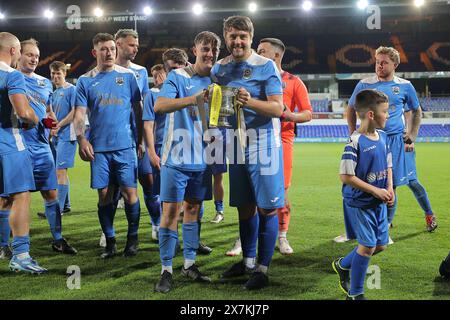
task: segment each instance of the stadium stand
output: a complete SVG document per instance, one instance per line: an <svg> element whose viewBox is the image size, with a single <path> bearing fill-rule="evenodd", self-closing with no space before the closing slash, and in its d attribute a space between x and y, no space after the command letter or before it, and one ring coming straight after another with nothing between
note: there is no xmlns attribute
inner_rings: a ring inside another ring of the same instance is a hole
<svg viewBox="0 0 450 320"><path fill-rule="evenodd" d="M427 98L420 98L420 100L421 106L424 111L435 111L433 112L439 111L450 112L450 97L431 97Z"/></svg>
<svg viewBox="0 0 450 320"><path fill-rule="evenodd" d="M298 125L297 129L298 137L305 138L348 138L348 125ZM419 137L423 138L426 137L450 137L450 124L423 124L420 128L419 133Z"/></svg>
<svg viewBox="0 0 450 320"><path fill-rule="evenodd" d="M329 100L327 99L323 99L321 100L311 100L311 104L313 109L313 112L317 112L321 113L325 112L329 112Z"/></svg>

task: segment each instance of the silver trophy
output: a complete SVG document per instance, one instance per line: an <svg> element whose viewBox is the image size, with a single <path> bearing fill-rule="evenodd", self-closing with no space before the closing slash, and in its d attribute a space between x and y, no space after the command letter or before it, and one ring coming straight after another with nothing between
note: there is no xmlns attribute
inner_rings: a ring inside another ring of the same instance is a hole
<svg viewBox="0 0 450 320"><path fill-rule="evenodd" d="M210 127L230 128L231 126L227 118L235 114L235 107L236 97L238 93L238 88L231 87L225 86L221 86L214 84L208 87L208 100L210 115Z"/></svg>

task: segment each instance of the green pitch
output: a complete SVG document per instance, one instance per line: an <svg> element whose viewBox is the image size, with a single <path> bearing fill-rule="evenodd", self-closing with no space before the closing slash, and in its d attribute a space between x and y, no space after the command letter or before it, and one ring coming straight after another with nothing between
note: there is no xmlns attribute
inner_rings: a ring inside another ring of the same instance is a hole
<svg viewBox="0 0 450 320"><path fill-rule="evenodd" d="M126 259L120 256L106 262L98 258L102 251L98 244L101 232L96 211L97 195L89 186L89 166L77 157L76 168L70 171L72 212L63 217L63 234L80 252L75 256L60 255L52 251L50 245L51 239L47 222L38 218L35 213L43 210L42 199L38 194L34 194L32 203L31 252L41 265L49 269L49 274L37 276L9 272L7 260L0 260L0 299L226 299L345 299L338 286L337 277L331 269L331 260L344 255L354 247L355 243L336 244L331 240L344 230L338 170L342 144L296 144L293 183L290 193L293 216L288 237L295 252L292 256L281 256L277 250L270 268L270 286L258 292L253 293L241 292L239 283L221 284L217 282L219 274L241 257L225 257L225 252L232 246L238 234L237 215L234 209L226 207L224 222L218 225L208 223L214 216L213 201L206 203L204 222L202 226L202 240L215 250L210 256L199 256L197 260L203 272L212 276L214 282L210 285L192 283L181 276L182 254L174 259L175 289L167 295L155 294L152 290L161 270L157 244L151 242L151 231L148 214L141 199L140 252L136 257ZM430 234L425 231L424 216L411 191L406 186L398 189L399 205L391 235L396 243L370 261L380 268L380 289L366 289L366 296L370 299L450 299L450 283L443 282L438 276L438 266L450 249L450 218L448 214L450 206L450 144L419 144L417 148L417 162L420 180L427 189L439 226L435 233ZM124 211L118 210L115 221L119 252L124 249L127 227ZM81 273L81 288L73 290L67 288L67 268L72 265L80 266Z"/></svg>

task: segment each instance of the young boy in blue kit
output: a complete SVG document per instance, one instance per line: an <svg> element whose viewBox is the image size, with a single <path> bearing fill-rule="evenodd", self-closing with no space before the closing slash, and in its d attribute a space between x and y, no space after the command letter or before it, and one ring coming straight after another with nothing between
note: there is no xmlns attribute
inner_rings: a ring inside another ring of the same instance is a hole
<svg viewBox="0 0 450 320"><path fill-rule="evenodd" d="M364 285L365 277L371 256L385 249L389 241L387 213L387 205L393 205L395 196L393 191L392 174L392 156L388 145L386 141L387 137L385 132L378 129L383 129L389 116L388 97L379 90L362 90L356 97L355 109L361 121L361 125L351 136L343 152L340 168L340 178L343 183L342 191L345 222L348 237L358 241L358 246L351 251L347 256L339 258L333 261L332 266L335 272L339 275L340 287L347 295L347 300L365 300L364 293Z"/></svg>

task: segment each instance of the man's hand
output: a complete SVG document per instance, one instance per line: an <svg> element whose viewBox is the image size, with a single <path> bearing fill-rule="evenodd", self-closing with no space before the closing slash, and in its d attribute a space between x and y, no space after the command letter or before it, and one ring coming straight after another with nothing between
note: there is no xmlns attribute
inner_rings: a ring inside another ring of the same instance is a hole
<svg viewBox="0 0 450 320"><path fill-rule="evenodd" d="M405 152L413 152L415 147L414 144L414 143L409 144L405 143Z"/></svg>
<svg viewBox="0 0 450 320"><path fill-rule="evenodd" d="M403 139L405 144L412 144L414 142L413 139L412 135L410 133L406 132L405 134L404 132Z"/></svg>
<svg viewBox="0 0 450 320"><path fill-rule="evenodd" d="M389 193L390 197L390 200L387 201L387 205L390 207L392 207L394 205L395 199L395 193L392 187L391 187L387 189Z"/></svg>
<svg viewBox="0 0 450 320"><path fill-rule="evenodd" d="M83 161L87 161L89 162L94 160L94 151L92 146L86 138L83 138L78 141L79 145L79 154L81 158Z"/></svg>
<svg viewBox="0 0 450 320"><path fill-rule="evenodd" d="M139 144L137 149L137 153L138 159L142 159L144 157L146 150L144 144Z"/></svg>
<svg viewBox="0 0 450 320"><path fill-rule="evenodd" d="M291 122L295 121L294 116L295 118L295 114L291 112L291 110L287 107L286 107L282 115L281 120L284 122Z"/></svg>
<svg viewBox="0 0 450 320"><path fill-rule="evenodd" d="M166 79L166 73L164 72L158 72L156 76L156 79L153 81L159 84L163 84Z"/></svg>
<svg viewBox="0 0 450 320"><path fill-rule="evenodd" d="M251 98L251 96L249 92L244 88L239 88L238 93L236 97L236 102L240 108L241 107L242 107L248 104L248 103Z"/></svg>
<svg viewBox="0 0 450 320"><path fill-rule="evenodd" d="M60 132L61 127L59 121L56 126L54 127L56 128L51 129L50 134L52 136L57 137L58 135L59 130Z"/></svg>
<svg viewBox="0 0 450 320"><path fill-rule="evenodd" d="M160 158L156 153L154 154L150 154L149 156L151 165L155 168L158 168L156 169L161 170L160 159Z"/></svg>

